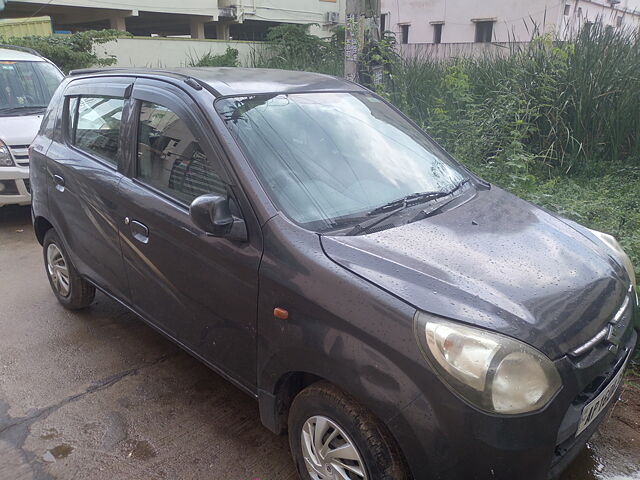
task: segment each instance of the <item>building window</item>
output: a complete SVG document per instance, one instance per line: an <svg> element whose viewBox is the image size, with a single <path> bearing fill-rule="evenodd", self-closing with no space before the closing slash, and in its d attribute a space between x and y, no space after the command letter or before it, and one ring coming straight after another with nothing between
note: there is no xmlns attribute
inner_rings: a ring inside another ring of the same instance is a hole
<svg viewBox="0 0 640 480"><path fill-rule="evenodd" d="M383 37L387 29L387 18L388 14L381 14L380 19L380 29L381 37Z"/></svg>
<svg viewBox="0 0 640 480"><path fill-rule="evenodd" d="M443 25L442 23L438 23L433 25L434 29L434 36L433 43L438 44L442 43L442 35Z"/></svg>
<svg viewBox="0 0 640 480"><path fill-rule="evenodd" d="M571 5L566 4L564 8L564 14L565 16L569 16L571 11Z"/></svg>
<svg viewBox="0 0 640 480"><path fill-rule="evenodd" d="M623 18L622 16L618 16L616 19L616 23L617 27L621 27L623 24Z"/></svg>
<svg viewBox="0 0 640 480"><path fill-rule="evenodd" d="M488 43L492 41L493 31L493 27L494 21L477 21L476 24L475 42L482 43Z"/></svg>
<svg viewBox="0 0 640 480"><path fill-rule="evenodd" d="M406 24L402 24L404 25L400 25L401 29L401 43L404 44L408 44L409 42L409 31L410 25Z"/></svg>

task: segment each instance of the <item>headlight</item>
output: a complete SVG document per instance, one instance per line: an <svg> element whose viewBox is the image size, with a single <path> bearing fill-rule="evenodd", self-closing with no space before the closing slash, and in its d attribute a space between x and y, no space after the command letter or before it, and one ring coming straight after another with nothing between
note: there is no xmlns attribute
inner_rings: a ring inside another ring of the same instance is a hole
<svg viewBox="0 0 640 480"><path fill-rule="evenodd" d="M15 165L10 152L8 148L4 142L0 140L0 167L7 167Z"/></svg>
<svg viewBox="0 0 640 480"><path fill-rule="evenodd" d="M551 360L539 351L524 343L503 335L445 320L427 313L418 311L415 318L416 335L426 357L435 370L448 386L469 402L481 409L492 413L505 414L520 414L535 411L545 406L561 388L562 382L560 376Z"/></svg>
<svg viewBox="0 0 640 480"><path fill-rule="evenodd" d="M614 255L622 263L628 274L630 280L635 290L637 287L635 272L635 270L631 260L619 243L614 237L608 234L594 230L588 229L612 250Z"/></svg>

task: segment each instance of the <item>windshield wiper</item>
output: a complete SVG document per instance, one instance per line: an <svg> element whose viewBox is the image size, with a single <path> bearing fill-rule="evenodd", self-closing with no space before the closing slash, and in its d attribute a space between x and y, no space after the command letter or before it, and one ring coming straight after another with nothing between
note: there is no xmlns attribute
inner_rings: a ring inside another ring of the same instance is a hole
<svg viewBox="0 0 640 480"><path fill-rule="evenodd" d="M27 106L10 107L0 108L0 114L8 114L22 112L32 110L45 110L47 107L47 105L31 105Z"/></svg>
<svg viewBox="0 0 640 480"><path fill-rule="evenodd" d="M452 189L448 191L438 191L414 193L376 208L366 214L370 217L375 217L355 225L346 235L356 235L362 233L379 224L403 210L409 207L419 204L431 201L447 196L451 195L464 186L470 180L466 179L459 183ZM379 216L384 213L385 215Z"/></svg>

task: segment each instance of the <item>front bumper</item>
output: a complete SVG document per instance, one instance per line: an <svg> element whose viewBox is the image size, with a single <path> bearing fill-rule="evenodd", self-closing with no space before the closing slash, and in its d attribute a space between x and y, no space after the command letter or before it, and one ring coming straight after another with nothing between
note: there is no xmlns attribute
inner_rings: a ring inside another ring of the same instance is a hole
<svg viewBox="0 0 640 480"><path fill-rule="evenodd" d="M29 168L17 166L15 167L0 167L0 207L13 204L24 205L30 205L31 199L29 177Z"/></svg>
<svg viewBox="0 0 640 480"><path fill-rule="evenodd" d="M633 352L637 342L637 334L630 325L624 335L619 349L613 353L605 343L578 359L564 357L555 362L563 378L563 387L555 398L544 410L531 414L509 417L488 414L477 410L459 399L445 388L432 383L429 393L416 399L389 423L389 427L400 444L415 479L469 480L474 479L544 480L557 477L573 460L606 417L614 402L612 401L580 435L575 435L583 408L601 392L616 375L627 357Z"/></svg>

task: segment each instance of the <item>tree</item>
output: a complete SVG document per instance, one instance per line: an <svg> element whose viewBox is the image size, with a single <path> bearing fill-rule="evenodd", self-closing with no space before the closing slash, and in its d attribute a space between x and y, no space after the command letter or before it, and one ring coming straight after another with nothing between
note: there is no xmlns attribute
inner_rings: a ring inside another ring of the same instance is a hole
<svg viewBox="0 0 640 480"><path fill-rule="evenodd" d="M115 57L100 58L96 55L95 46L112 41L129 34L115 30L102 30L79 32L68 35L39 36L14 37L6 39L2 39L2 43L31 48L50 60L66 73L73 69L86 68L94 66L110 66L117 62Z"/></svg>

